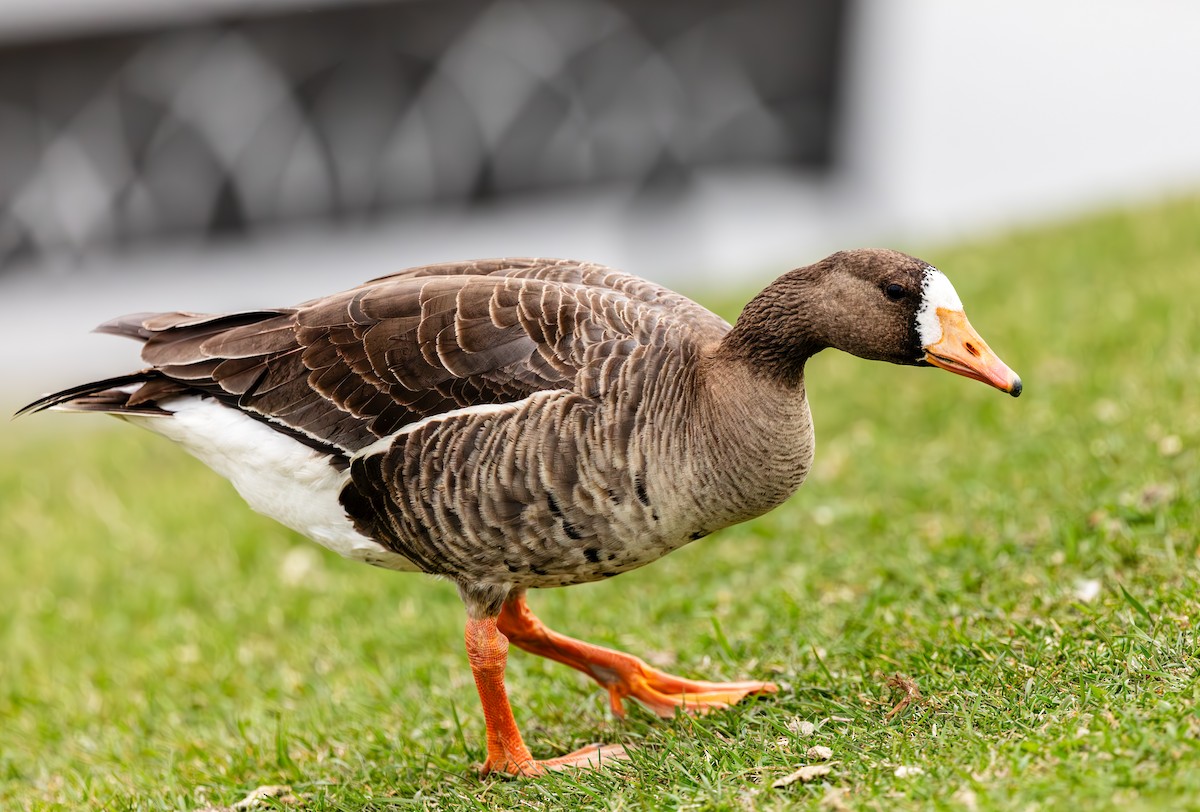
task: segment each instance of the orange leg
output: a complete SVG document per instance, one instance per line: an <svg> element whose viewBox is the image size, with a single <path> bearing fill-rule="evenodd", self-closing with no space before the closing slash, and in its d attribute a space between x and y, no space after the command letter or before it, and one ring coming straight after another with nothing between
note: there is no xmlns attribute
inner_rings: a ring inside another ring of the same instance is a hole
<svg viewBox="0 0 1200 812"><path fill-rule="evenodd" d="M599 767L602 762L626 757L620 745L591 745L562 757L546 760L534 760L523 740L512 713L504 682L504 675L507 661L508 639L498 631L496 618L468 619L465 637L467 653L484 712L487 740L487 759L482 769L484 775L493 772L514 776L537 776L547 771L576 767Z"/></svg>
<svg viewBox="0 0 1200 812"><path fill-rule="evenodd" d="M498 629L521 649L562 663L589 675L608 691L613 712L620 717L625 717L622 699L632 697L660 716L672 718L678 709L693 713L703 713L716 708L725 708L752 694L775 693L778 687L769 682L751 681L724 683L687 680L656 670L635 656L580 641L555 632L544 626L528 607L522 593L505 602L497 621Z"/></svg>

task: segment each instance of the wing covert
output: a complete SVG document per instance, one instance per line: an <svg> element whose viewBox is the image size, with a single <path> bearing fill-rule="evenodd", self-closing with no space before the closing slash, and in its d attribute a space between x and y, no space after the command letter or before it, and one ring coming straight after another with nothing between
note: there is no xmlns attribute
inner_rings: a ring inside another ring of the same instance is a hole
<svg viewBox="0 0 1200 812"><path fill-rule="evenodd" d="M678 342L707 343L720 338L730 325L678 293L602 266L563 260L492 260L415 268L291 308L215 316L180 313L143 314L107 324L105 330L144 339L143 358L164 380L148 388L144 402L190 391L211 395L254 416L351 454L417 420L464 407L514 402L542 390L568 390L586 398L601 395L637 346Z"/></svg>

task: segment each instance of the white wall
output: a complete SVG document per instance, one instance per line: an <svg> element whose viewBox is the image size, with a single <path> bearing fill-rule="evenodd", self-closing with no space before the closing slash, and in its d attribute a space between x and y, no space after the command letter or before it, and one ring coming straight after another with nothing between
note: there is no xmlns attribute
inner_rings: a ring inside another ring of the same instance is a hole
<svg viewBox="0 0 1200 812"><path fill-rule="evenodd" d="M1016 223L1023 223L1200 186L1200 3L1187 0L862 0L857 22L857 53L847 134L854 197L859 198L882 228L927 239Z"/></svg>

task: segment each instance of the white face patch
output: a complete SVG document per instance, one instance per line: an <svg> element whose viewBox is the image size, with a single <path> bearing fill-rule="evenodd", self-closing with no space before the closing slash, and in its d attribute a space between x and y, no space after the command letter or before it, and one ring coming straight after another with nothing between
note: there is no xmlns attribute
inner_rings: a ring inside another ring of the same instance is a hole
<svg viewBox="0 0 1200 812"><path fill-rule="evenodd" d="M922 347L928 347L940 341L942 336L942 329L938 313L939 308L961 312L963 308L960 298L948 278L941 272L931 266L926 269L923 279L921 303L916 316L919 339Z"/></svg>

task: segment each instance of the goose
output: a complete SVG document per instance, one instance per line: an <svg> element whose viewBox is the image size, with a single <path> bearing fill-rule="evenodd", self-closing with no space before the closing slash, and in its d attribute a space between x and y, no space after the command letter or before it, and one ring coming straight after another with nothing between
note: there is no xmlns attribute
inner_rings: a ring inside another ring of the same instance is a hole
<svg viewBox="0 0 1200 812"><path fill-rule="evenodd" d="M1019 396L1023 384L970 326L951 281L929 263L889 249L845 250L782 275L748 303L734 325L672 290L601 265L558 259L494 259L415 267L297 306L213 315L179 312L135 314L104 323L96 331L140 340L143 369L43 396L17 414L48 409L108 413L167 437L229 480L251 507L344 556L384 568L437 575L454 582L466 608L465 647L485 718L488 753L481 772L527 777L563 768L592 767L627 756L620 745L593 745L557 758L535 759L519 733L504 681L509 644L577 669L604 687L617 717L631 698L657 714L701 713L778 689L766 681L707 682L668 675L632 655L575 640L544 626L526 603L527 590L599 581L645 565L692 541L780 506L802 484L813 460L814 437L804 378L806 360L826 348L902 365L938 367Z"/></svg>

